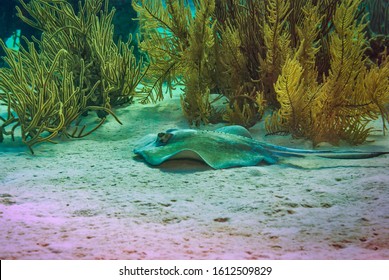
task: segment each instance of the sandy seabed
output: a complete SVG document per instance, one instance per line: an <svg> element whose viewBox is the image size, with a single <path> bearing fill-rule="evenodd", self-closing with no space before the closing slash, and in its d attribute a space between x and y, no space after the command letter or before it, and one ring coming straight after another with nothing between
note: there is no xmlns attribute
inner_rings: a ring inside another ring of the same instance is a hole
<svg viewBox="0 0 389 280"><path fill-rule="evenodd" d="M150 167L132 154L133 147L145 134L162 132L170 128L189 127L181 112L179 98L168 99L156 105L133 105L115 111L123 125L119 125L112 117L95 133L86 138L77 140L60 140L58 145L47 143L35 147L35 156L17 138L15 143L8 136L0 146L1 168L0 181L0 259L389 259L389 156L360 160L335 160L319 158L291 158L279 164L214 170L201 163L187 160L171 161L157 167ZM263 123L249 129L257 140L293 147L310 148L310 142L283 136L264 136ZM389 150L389 138L378 133L370 138L375 141L357 148L363 150ZM214 129L221 126L209 125L206 129ZM93 113L90 121L98 121Z"/></svg>

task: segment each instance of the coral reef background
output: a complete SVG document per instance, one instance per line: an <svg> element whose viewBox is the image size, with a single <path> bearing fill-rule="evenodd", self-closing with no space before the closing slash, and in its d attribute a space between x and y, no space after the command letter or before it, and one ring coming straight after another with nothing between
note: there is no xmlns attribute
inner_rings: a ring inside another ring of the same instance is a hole
<svg viewBox="0 0 389 280"><path fill-rule="evenodd" d="M32 35L39 38L41 32L35 29L21 20L16 16L16 11L15 6L19 5L18 0L2 1L0 12L0 38L4 39L10 37L16 29L22 29L23 35L30 39ZM137 28L137 23L131 20L131 18L135 18L136 14L131 4L133 0L109 0L110 8L115 7L116 11L113 21L115 28L115 32L114 37L116 42L120 36L124 42L127 40L130 33L136 32ZM67 0L76 10L78 6L78 0ZM0 57L6 54L0 49Z"/></svg>
<svg viewBox="0 0 389 280"><path fill-rule="evenodd" d="M6 53L4 60L8 67L0 67L0 101L8 105L7 116L1 116L0 142L6 136L15 137L15 129L20 126L22 141L33 151L33 146L42 142L51 142L58 134L73 138L82 138L97 130L110 115L120 122L114 111L118 106L129 105L136 101L143 103L159 101L171 94L175 87L182 85L181 103L183 114L189 124L197 127L211 123L228 123L252 127L264 117L268 134L290 134L294 137L310 139L314 147L325 141L337 146L343 142L355 145L364 143L372 131L371 122L381 118L383 135L389 120L389 59L386 34L376 34L386 31L386 4L376 1L349 0L259 1L238 1L202 0L191 2L180 0L153 1L147 0L132 1L127 11L128 1L110 3L106 0L90 1L79 1L77 7L66 1L19 0L20 6L16 7L18 17L24 22L42 32L40 38L23 38L24 44L18 53L1 44ZM94 111L102 121L89 129L82 125L83 116ZM126 18L132 25L117 24ZM382 18L382 24L374 23L374 18ZM137 40L122 41L135 35Z"/></svg>

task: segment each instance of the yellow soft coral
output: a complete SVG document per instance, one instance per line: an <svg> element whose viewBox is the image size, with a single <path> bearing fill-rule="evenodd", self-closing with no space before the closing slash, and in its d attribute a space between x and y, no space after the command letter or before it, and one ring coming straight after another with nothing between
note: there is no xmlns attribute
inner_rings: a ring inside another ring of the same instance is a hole
<svg viewBox="0 0 389 280"><path fill-rule="evenodd" d="M371 130L369 122L376 119L381 115L384 123L388 118L388 112L385 106L389 100L389 76L388 63L367 69L364 53L366 49L366 41L364 35L365 23L364 18L357 20L358 8L361 2L360 0L345 0L337 8L333 21L335 31L329 34L330 68L328 76L324 77L322 83L318 83L314 61L317 51L314 40L317 34L316 27L321 20L313 15L316 8L305 9L306 18L299 32L301 38L300 45L294 57L286 61L274 87L280 107L267 121L267 128L270 133L285 132L291 133L296 137L306 137L312 140L315 145L321 142L329 142L337 145L341 139L355 145L365 141ZM313 11L309 17L309 10Z"/></svg>
<svg viewBox="0 0 389 280"><path fill-rule="evenodd" d="M301 127L305 119L306 110L303 110L306 103L306 98L304 98L304 89L302 81L303 69L302 67L296 58L288 58L282 69L281 75L278 78L274 87L277 95L277 99L280 104L280 109L271 116L266 119L266 127L270 133L283 132L292 132L296 135L300 134Z"/></svg>
<svg viewBox="0 0 389 280"><path fill-rule="evenodd" d="M261 65L260 70L262 74L262 79L264 86L269 92L265 92L265 97L269 105L275 105L276 101L274 91L272 90L272 86L276 81L283 65L287 57L291 54L290 45L290 33L287 28L288 22L287 22L290 4L289 1L279 0L270 0L268 1L266 18L263 31L264 35L264 42L266 49L266 55L264 60L261 60Z"/></svg>

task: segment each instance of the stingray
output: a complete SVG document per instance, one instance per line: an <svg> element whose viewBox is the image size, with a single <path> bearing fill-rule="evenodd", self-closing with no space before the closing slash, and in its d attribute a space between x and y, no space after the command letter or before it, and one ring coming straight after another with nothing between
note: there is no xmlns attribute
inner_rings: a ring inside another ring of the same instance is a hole
<svg viewBox="0 0 389 280"><path fill-rule="evenodd" d="M359 159L376 157L385 154L389 154L389 152L340 151L322 150L311 150L290 148L271 144L253 139L249 131L241 126L234 125L228 126L212 131L206 130L184 129L170 129L165 132L145 136L134 149L134 153L140 156L149 164L155 166L159 165L168 160L179 159L190 159L202 161L214 169L218 169L234 167L253 166L263 163L272 164L278 163L281 157L297 157L316 156L325 158L342 159Z"/></svg>

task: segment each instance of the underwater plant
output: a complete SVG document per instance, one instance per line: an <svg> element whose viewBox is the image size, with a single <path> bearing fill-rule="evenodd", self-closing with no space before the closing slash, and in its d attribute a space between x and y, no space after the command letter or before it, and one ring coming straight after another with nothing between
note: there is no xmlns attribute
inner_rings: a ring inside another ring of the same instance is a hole
<svg viewBox="0 0 389 280"><path fill-rule="evenodd" d="M133 7L138 13L138 17L142 39L140 47L147 55L149 66L145 81L146 86L145 91L152 95L153 90L158 100L163 98L163 84L167 83L167 92L171 93L175 86L181 84L185 85L182 103L183 110L189 122L198 125L209 122L211 111L210 93L213 89L213 84L215 51L214 46L215 27L211 18L215 8L214 0L195 1L196 15L194 19L189 5L185 0L165 0L165 8L162 1L143 0L133 2Z"/></svg>
<svg viewBox="0 0 389 280"><path fill-rule="evenodd" d="M119 122L112 110L114 106L131 103L134 97L138 96L136 88L145 72L142 61L136 61L130 41L114 43L113 38L113 25L111 24L114 10L108 11L108 1L100 0L85 0L84 5L80 0L77 14L67 1L44 0L32 0L28 3L18 0L28 15L24 15L18 6L18 16L25 22L43 32L41 39L33 38L33 43L24 38L27 48L22 47L18 53L6 48L2 41L1 44L6 53L5 61L9 66L0 69L0 101L8 107L8 116L1 119L0 141L6 135L10 135L14 138L15 129L20 126L22 141L32 150L33 145L46 141L52 141L55 136L60 133L69 137L79 138L88 135L102 125L106 119L107 115L111 115ZM80 125L81 119L89 111L96 111L100 121L96 126L87 129Z"/></svg>
<svg viewBox="0 0 389 280"><path fill-rule="evenodd" d="M142 40L139 47L148 55L149 69L145 81L148 86L144 89L149 92L154 91L158 99L163 98L162 84L166 83L169 94L176 85L185 84L184 92L181 100L183 111L189 123L197 126L211 122L218 122L227 119L233 122L243 122L248 126L253 125L252 117L258 113L256 98L257 88L250 86L253 82L251 75L246 75L248 59L244 57L240 50L242 44L238 30L226 21L224 25L219 24L217 17L224 17L220 12L225 12L231 1L199 0L194 1L195 14L193 17L188 2L184 0L165 0L166 7L159 1L142 0L133 2L134 9L138 12L138 18ZM228 107L222 113L212 105L221 98L227 99ZM239 1L233 1L231 8ZM249 1L254 4L259 1ZM250 69L253 73L257 70ZM250 108L246 107L249 102ZM254 35L256 30L252 29Z"/></svg>
<svg viewBox="0 0 389 280"><path fill-rule="evenodd" d="M185 85L182 101L182 108L190 124L198 125L212 121L224 121L249 127L261 120L266 108L275 112L265 119L268 134L289 133L296 137L304 137L312 140L314 145L324 141L337 144L342 140L355 144L363 143L371 131L369 123L381 116L384 122L389 121L387 105L389 96L387 70L389 61L384 57L380 57L380 66L368 61L366 54L368 47L365 33L368 25L366 11L361 0L304 0L300 1L268 0L263 1L245 0L194 0L196 10L192 17L186 0L166 0L166 7L154 1L143 0L132 3L138 14L142 39L140 47L147 54L151 71L147 73L148 91L156 90L159 98L163 98L162 83L166 83L170 92L178 84ZM213 102L220 99L226 101L226 108L220 112L213 107Z"/></svg>
<svg viewBox="0 0 389 280"><path fill-rule="evenodd" d="M361 1L351 0L344 0L337 8L333 20L334 29L329 35L330 67L328 76L324 76L322 82L316 83L312 77L308 83L304 70L315 75L314 68L309 69L302 63L299 50L287 60L275 85L278 100L281 106L267 121L267 128L270 133L281 131L291 133L296 137L305 137L312 140L314 145L323 142L328 142L336 145L341 140L354 144L359 144L365 141L371 130L368 125L370 121L376 119L381 115L383 122L383 128L385 132L385 122L389 121L388 112L384 105L389 103L389 65L387 60L379 66L374 65L367 68L367 59L364 55L367 45L364 31L367 25L363 17L358 20L357 14Z"/></svg>
<svg viewBox="0 0 389 280"><path fill-rule="evenodd" d="M248 0L244 1L238 0L223 1L219 0L194 0L195 12L193 17L186 0L167 0L165 8L161 2L143 0L133 2L134 9L138 12L138 17L142 39L140 47L147 55L150 65L150 70L147 74L147 90L156 92L159 98L163 98L162 83L166 82L169 93L175 85L184 84L185 86L182 103L183 111L190 124L200 125L202 123L225 121L250 127L262 118L266 103L268 107L279 107L273 85L281 72L282 66L291 50L291 41L290 26L295 26L300 17L302 6L297 3L304 2L274 0L260 1ZM226 108L221 111L214 108L213 103L222 98L227 103ZM332 14L333 1L317 4L318 8L324 6L323 10Z"/></svg>

